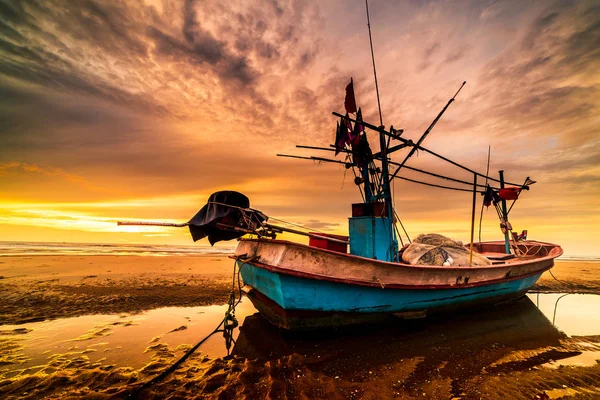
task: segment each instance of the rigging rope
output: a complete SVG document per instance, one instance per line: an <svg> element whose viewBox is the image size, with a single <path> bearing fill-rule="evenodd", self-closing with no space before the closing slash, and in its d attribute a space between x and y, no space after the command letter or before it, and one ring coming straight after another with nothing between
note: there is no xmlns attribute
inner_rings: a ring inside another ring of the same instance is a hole
<svg viewBox="0 0 600 400"><path fill-rule="evenodd" d="M395 214L397 219L401 226L409 242L409 243L413 243L412 242L399 216L395 210L394 208L394 214Z"/></svg>
<svg viewBox="0 0 600 400"><path fill-rule="evenodd" d="M423 170L416 168L404 165L403 168L417 172L432 176L443 179L459 183L468 185L472 187L474 182L470 182L450 177ZM481 187L486 188L487 186L487 177L486 179L486 185L478 184L477 183L477 187ZM399 163L388 161L389 164L396 165L401 165ZM499 190L499 188L491 187L496 190ZM489 170L489 164L488 166L488 172Z"/></svg>
<svg viewBox="0 0 600 400"><path fill-rule="evenodd" d="M415 183L416 183L428 186L446 189L458 191L460 191L472 193L472 190L466 189L457 188L439 185L429 183L415 180L408 178L400 176L395 176L395 179L400 179ZM478 193L485 193L482 191L478 191Z"/></svg>
<svg viewBox="0 0 600 400"><path fill-rule="evenodd" d="M500 183L501 180L490 177L486 174L486 176L473 170L449 159L434 152L418 145L418 149L426 152L454 165L467 171L473 174L477 174L477 175L496 182ZM515 183L505 182L505 184L519 187L523 187L524 185L517 184Z"/></svg>

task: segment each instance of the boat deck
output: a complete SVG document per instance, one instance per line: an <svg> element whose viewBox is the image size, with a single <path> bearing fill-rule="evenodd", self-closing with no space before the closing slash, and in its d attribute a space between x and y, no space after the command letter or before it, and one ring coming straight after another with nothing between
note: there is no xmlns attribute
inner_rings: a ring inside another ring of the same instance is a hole
<svg viewBox="0 0 600 400"><path fill-rule="evenodd" d="M474 250L479 254L484 256L490 260L493 265L508 264L512 264L534 259L545 256L549 254L554 245L546 243L534 241L524 241L517 244L519 251L524 254L518 257L514 254L505 254L504 241L497 241L499 242L478 243L474 243Z"/></svg>

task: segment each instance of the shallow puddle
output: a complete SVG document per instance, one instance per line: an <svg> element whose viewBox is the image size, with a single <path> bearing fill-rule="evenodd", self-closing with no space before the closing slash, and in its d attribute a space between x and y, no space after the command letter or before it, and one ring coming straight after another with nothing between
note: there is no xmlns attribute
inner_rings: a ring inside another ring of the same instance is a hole
<svg viewBox="0 0 600 400"><path fill-rule="evenodd" d="M581 336L596 335L600 334L600 295L588 294L576 294L553 293L549 294L529 294L528 296L552 324L569 336Z"/></svg>
<svg viewBox="0 0 600 400"><path fill-rule="evenodd" d="M563 366L591 366L597 363L600 358L600 346L594 351L584 351L580 354L575 356L559 360L552 360L551 362L541 365L548 368L559 368Z"/></svg>
<svg viewBox="0 0 600 400"><path fill-rule="evenodd" d="M242 328L234 332L238 340L233 353L251 359L281 359L295 354L305 358L306 363L316 363L325 375L354 380L370 379L370 372L383 368L410 368L412 372L403 385L409 385L412 378L416 387L421 379L427 380L432 371L442 370L454 379L467 379L485 372L495 374L529 370L536 365L550 369L568 365L579 366L594 365L600 356L600 295L531 294L517 301L478 311L413 320L396 320L387 325L297 333L284 332L272 326L259 315L247 298L236 308L236 315ZM0 379L26 375L55 366L60 369L70 362L98 363L139 369L147 365L158 351L168 349L177 357L214 330L224 316L226 306L178 307L164 308L133 315L95 315L0 327ZM223 334L217 333L196 351L211 358L226 356Z"/></svg>
<svg viewBox="0 0 600 400"><path fill-rule="evenodd" d="M165 344L174 349L182 345L193 345L213 331L223 318L227 305L202 307L172 307L153 310L141 314L105 315L94 315L17 325L0 325L0 342L7 348L18 350L18 359L26 361L16 364L10 364L0 356L0 371L30 368L45 364L57 357L77 358L84 355L91 362L101 361L106 364L113 364L135 368L140 368L150 361L152 354L147 349L158 344ZM212 358L226 356L226 350L222 334L216 333L197 351ZM251 303L247 299L236 307L236 317L241 323L245 317L256 312ZM233 337L237 337L239 330L235 330Z"/></svg>

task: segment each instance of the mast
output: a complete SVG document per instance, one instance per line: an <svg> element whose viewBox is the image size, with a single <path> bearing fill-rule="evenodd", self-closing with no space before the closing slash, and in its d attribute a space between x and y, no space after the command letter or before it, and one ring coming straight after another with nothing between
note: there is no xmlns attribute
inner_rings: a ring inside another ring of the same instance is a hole
<svg viewBox="0 0 600 400"><path fill-rule="evenodd" d="M528 179L522 184L505 182L501 172L500 180L489 176L489 171L483 174L424 147L423 142L456 98L467 82L463 83L416 142L402 137L403 130L395 130L392 125L387 130L383 122L377 78L368 4L368 0L365 0L369 38L380 123L376 125L363 120L361 111L356 105L352 77L346 89L345 115L334 111L332 114L340 118L335 143L327 147L303 146L296 147L317 150L334 151L336 155L341 152L353 158L341 161L318 157L310 157L287 155L280 156L342 164L348 169L352 168L355 173L355 182L362 194L364 189L363 203L352 204L352 216L349 220L350 253L358 256L389 261L398 261L398 240L402 238L396 228L396 220L397 214L394 209L391 183L394 178L442 189L486 194L488 190L493 193L499 189L487 185L488 181L499 182L502 189L507 184L515 186L521 190L529 190L529 186L535 182ZM473 183L442 174L405 165L419 149L435 157L472 174L474 179ZM398 174L403 168L412 171L459 184L468 185L470 189L453 186L440 185L435 183L412 179ZM366 129L379 133L380 152L371 152ZM389 157L394 153L405 148L409 150L402 162L395 162ZM504 225L508 225L507 218L510 209L506 210L506 201L503 202L504 209L496 208ZM486 185L478 184L478 177L485 178ZM472 215L471 238L472 244L474 224ZM509 251L507 234L505 234L507 252ZM396 169L390 174L390 165ZM356 113L356 118L349 115ZM478 190L478 186L486 189ZM355 168L359 170L357 175Z"/></svg>
<svg viewBox="0 0 600 400"><path fill-rule="evenodd" d="M390 180L388 162L388 147L389 139L386 144L386 137L382 131L385 129L382 118L382 113L379 94L374 53L371 30L369 11L368 4L368 0L365 0L368 29L374 76L379 115L380 121L380 127L379 138L381 161L381 192L378 196L383 200L385 206L387 217L387 224L389 228L389 235L391 239L390 244L390 259L397 262L398 247L398 243L394 221L394 213L392 196L390 184ZM393 127L390 127L390 132L394 132Z"/></svg>

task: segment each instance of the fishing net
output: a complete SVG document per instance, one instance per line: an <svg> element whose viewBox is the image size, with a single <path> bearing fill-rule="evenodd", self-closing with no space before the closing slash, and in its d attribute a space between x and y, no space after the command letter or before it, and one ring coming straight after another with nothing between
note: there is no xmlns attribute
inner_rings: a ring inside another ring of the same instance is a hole
<svg viewBox="0 0 600 400"><path fill-rule="evenodd" d="M412 265L463 266L469 266L470 250L464 247L462 241L457 241L438 234L431 233L429 234L421 234L414 239L411 244L406 247L402 254L402 261ZM472 266L480 266L491 265L491 261L480 254L473 252Z"/></svg>

